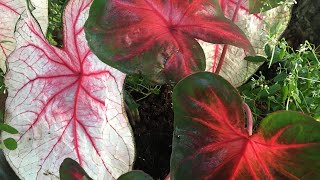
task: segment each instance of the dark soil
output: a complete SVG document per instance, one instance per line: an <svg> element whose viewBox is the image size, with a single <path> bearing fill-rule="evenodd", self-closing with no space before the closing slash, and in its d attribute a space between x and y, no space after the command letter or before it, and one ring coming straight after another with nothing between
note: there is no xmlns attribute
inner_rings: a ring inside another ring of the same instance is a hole
<svg viewBox="0 0 320 180"><path fill-rule="evenodd" d="M172 139L173 127L173 115L171 95L172 95L172 86L166 85L161 87L161 92L157 95L153 94L141 101L139 101L140 106L139 111L140 117L140 121L135 121L135 124L131 123L134 134L136 145L136 160L134 165L134 169L144 170L143 171L149 174L155 179L164 179L168 174L170 170L170 160ZM137 94L132 97L137 99L139 98L139 94Z"/></svg>

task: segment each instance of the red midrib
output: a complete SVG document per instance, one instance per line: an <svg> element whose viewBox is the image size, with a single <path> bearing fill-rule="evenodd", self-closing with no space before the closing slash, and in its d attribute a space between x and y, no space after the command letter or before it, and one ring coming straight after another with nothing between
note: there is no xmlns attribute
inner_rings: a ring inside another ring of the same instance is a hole
<svg viewBox="0 0 320 180"><path fill-rule="evenodd" d="M78 84L77 89L75 93L74 109L73 116L74 117L73 124L74 141L74 144L78 160L79 160L79 163L82 167L82 161L79 150L78 138L77 127L77 123L78 119L77 114L77 106L80 95L78 94L80 94L80 90L82 82L82 76L80 75L78 80Z"/></svg>

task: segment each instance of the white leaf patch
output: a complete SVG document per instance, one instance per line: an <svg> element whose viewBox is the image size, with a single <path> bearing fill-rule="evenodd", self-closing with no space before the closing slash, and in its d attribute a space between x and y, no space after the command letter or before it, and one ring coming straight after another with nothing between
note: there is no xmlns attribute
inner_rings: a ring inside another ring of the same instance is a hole
<svg viewBox="0 0 320 180"><path fill-rule="evenodd" d="M14 50L15 46L14 32L16 23L19 18L21 13L26 10L26 0L0 0L0 57L0 67L5 73L6 69L6 60L10 53ZM31 3L34 7L33 14L38 20L45 33L48 23L48 0L32 0Z"/></svg>

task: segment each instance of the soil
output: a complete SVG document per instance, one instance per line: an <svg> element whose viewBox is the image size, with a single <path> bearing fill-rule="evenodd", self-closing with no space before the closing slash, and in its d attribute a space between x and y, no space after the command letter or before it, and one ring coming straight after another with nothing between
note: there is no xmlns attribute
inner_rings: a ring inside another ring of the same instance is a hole
<svg viewBox="0 0 320 180"><path fill-rule="evenodd" d="M162 86L159 95L153 94L141 101L139 101L140 106L139 111L140 117L140 121L135 121L135 124L131 123L134 134L136 145L136 158L134 166L134 169L144 170L143 171L149 174L155 179L164 179L169 173L171 149L173 129L173 117L172 102L171 98L172 94L172 87L168 85ZM132 97L137 99L139 98L139 94L137 94Z"/></svg>

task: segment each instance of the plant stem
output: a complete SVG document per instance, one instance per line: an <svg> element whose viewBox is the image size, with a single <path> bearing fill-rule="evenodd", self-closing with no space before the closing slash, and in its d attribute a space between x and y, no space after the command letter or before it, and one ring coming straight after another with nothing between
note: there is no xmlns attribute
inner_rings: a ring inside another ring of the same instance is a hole
<svg viewBox="0 0 320 180"><path fill-rule="evenodd" d="M252 113L248 105L244 102L243 105L243 107L246 113L247 117L247 128L249 136L253 135L252 134L253 128L253 124Z"/></svg>

